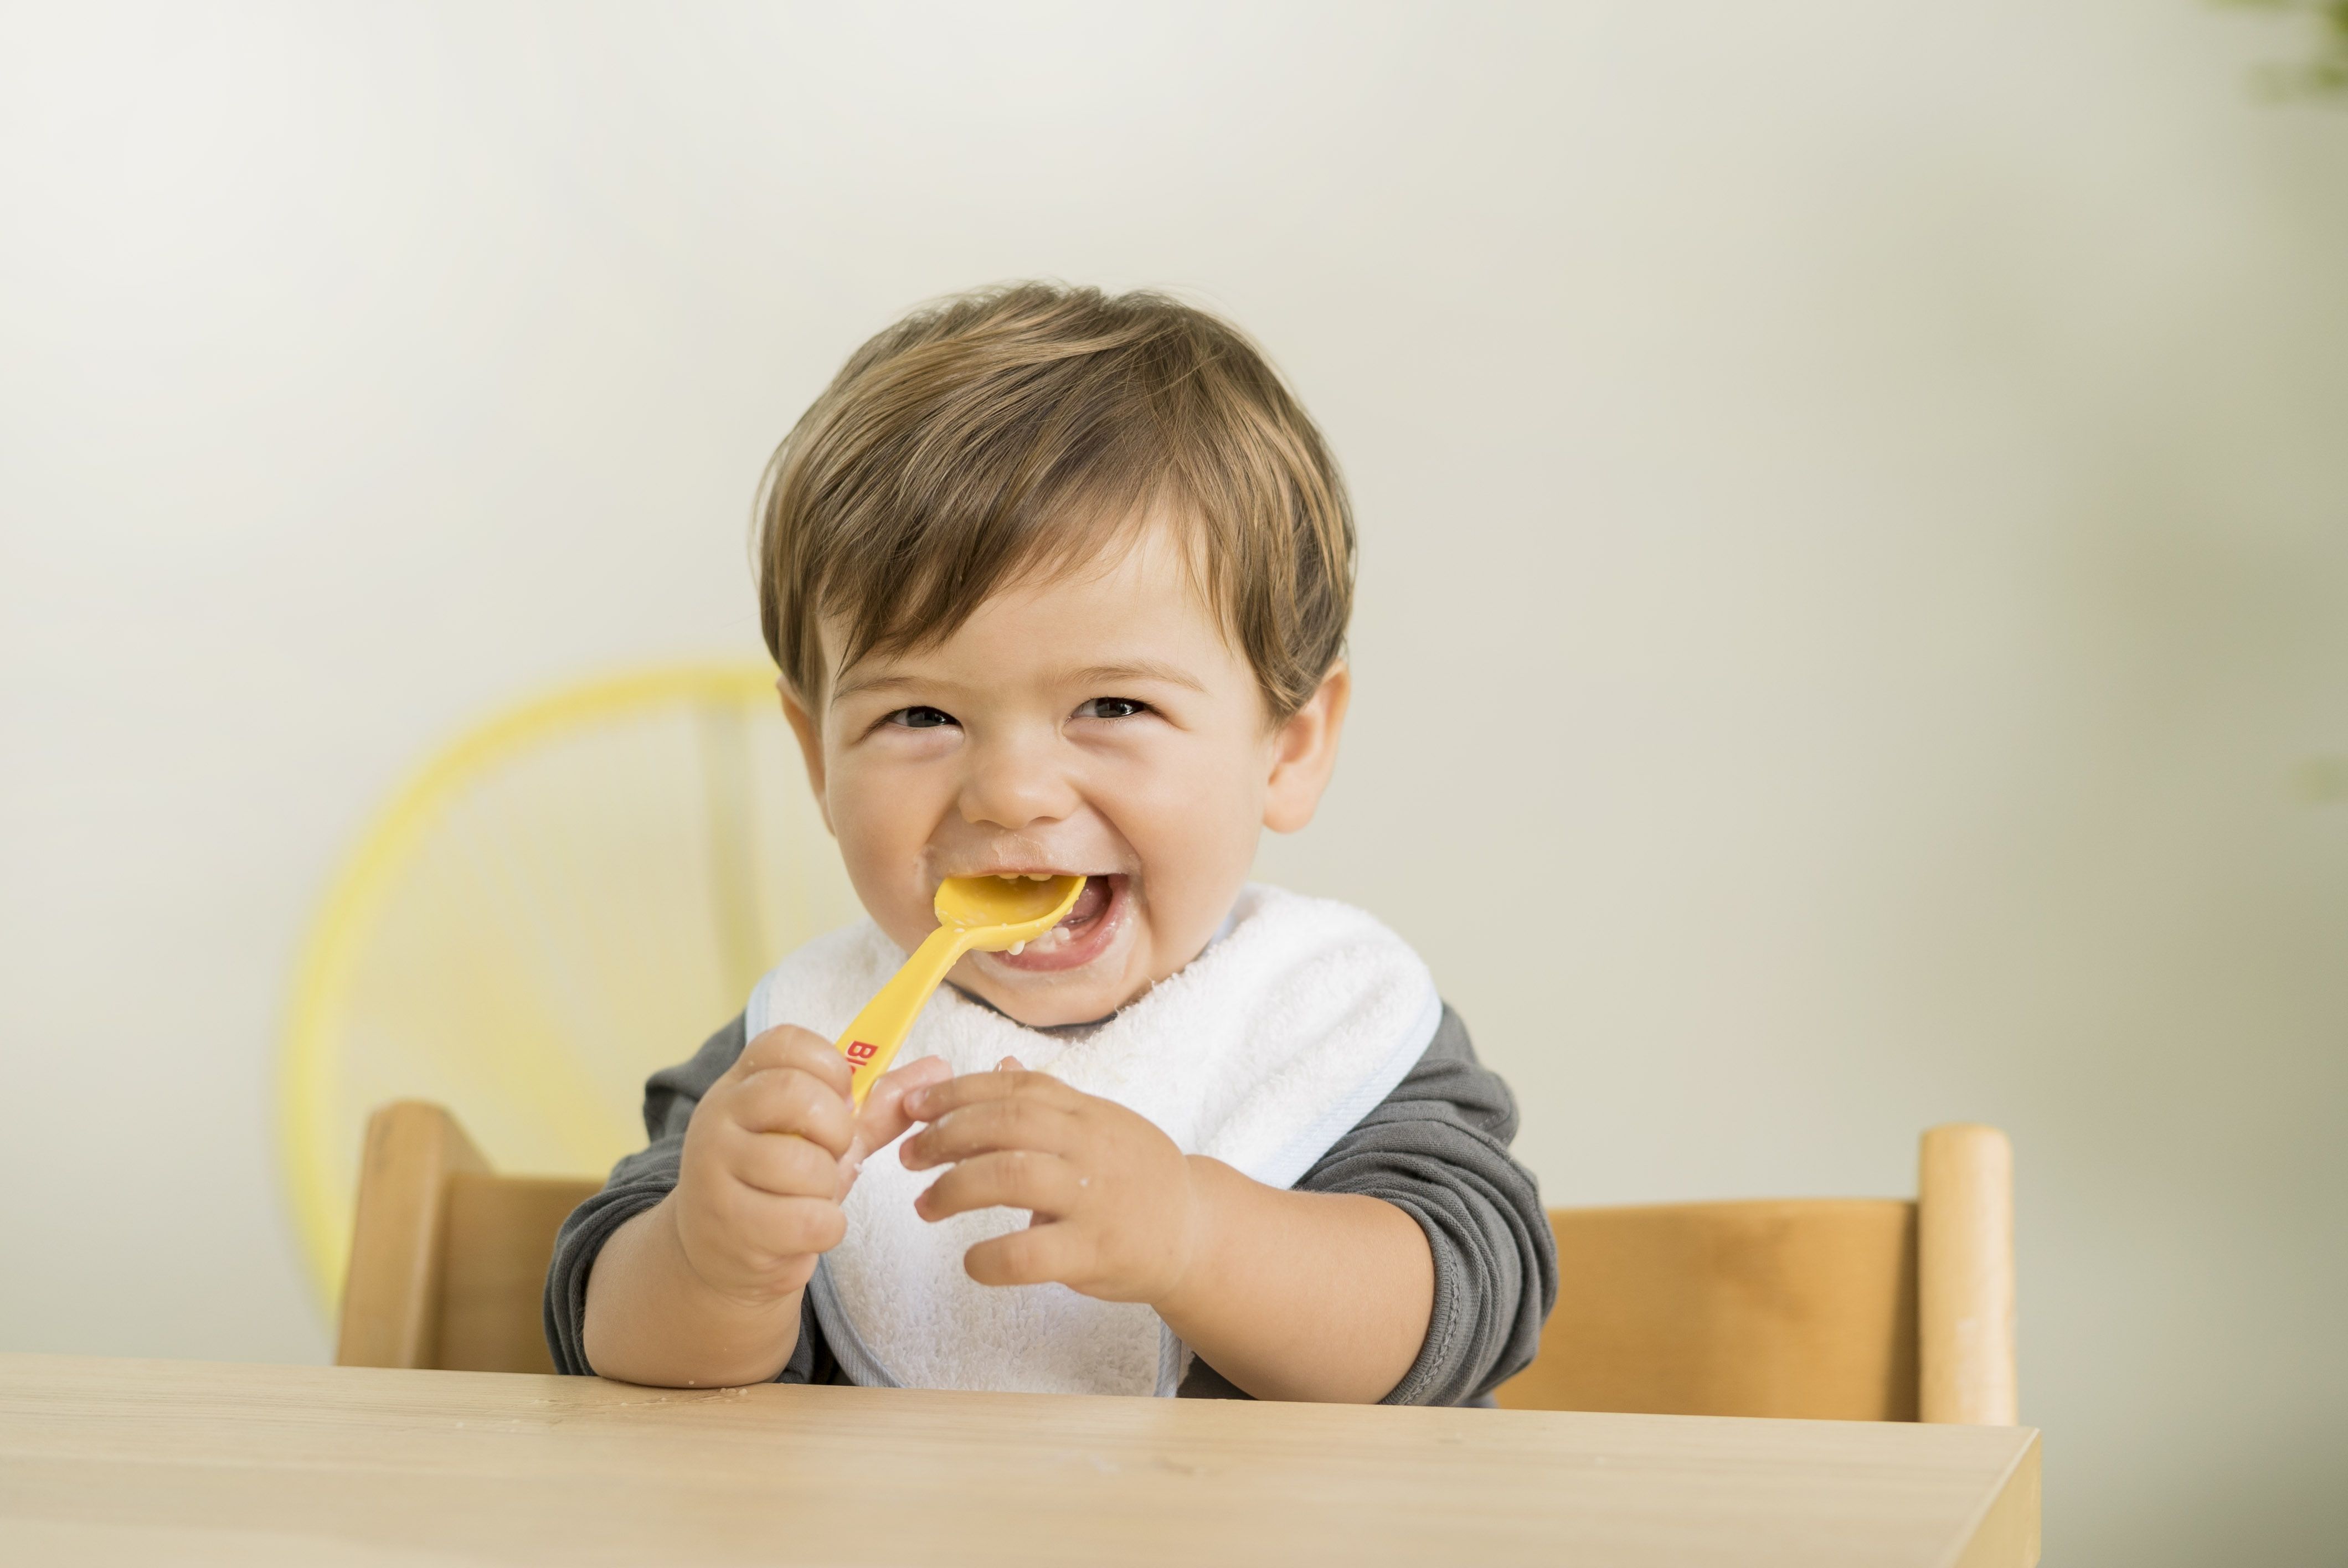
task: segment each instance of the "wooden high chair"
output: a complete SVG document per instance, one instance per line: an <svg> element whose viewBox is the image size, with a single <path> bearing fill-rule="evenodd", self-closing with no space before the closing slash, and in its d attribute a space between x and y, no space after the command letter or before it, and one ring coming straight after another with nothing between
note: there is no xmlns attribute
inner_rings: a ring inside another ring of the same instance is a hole
<svg viewBox="0 0 2348 1568"><path fill-rule="evenodd" d="M1924 1133L1916 1200L1771 1200L1550 1211L1558 1248L1561 1292L1532 1366L1497 1391L1506 1408L2012 1425L2016 1421L2012 1161L2007 1138L1993 1127L1952 1124Z"/></svg>
<svg viewBox="0 0 2348 1568"><path fill-rule="evenodd" d="M556 1231L571 1211L602 1186L595 1179L495 1175L452 1115L437 1104L408 1100L380 1107L367 1122L347 1280L343 1298L336 1365L551 1373L555 1370L542 1332L542 1294Z"/></svg>
<svg viewBox="0 0 2348 1568"><path fill-rule="evenodd" d="M1533 1365L1498 1391L1504 1408L2012 1424L2014 1420L2011 1151L1996 1129L1957 1124L1924 1134L1918 1200L1757 1201L1550 1211L1560 1252L1560 1296ZM495 1175L450 1113L427 1102L396 1102L369 1119L336 1358L337 1365L551 1372L541 1327L542 1289L556 1230L598 1181Z"/></svg>

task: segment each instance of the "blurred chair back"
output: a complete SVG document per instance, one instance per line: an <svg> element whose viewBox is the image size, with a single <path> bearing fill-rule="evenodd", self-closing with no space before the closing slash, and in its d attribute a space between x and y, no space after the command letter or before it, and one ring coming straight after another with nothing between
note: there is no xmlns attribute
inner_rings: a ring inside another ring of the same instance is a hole
<svg viewBox="0 0 2348 1568"><path fill-rule="evenodd" d="M2011 1150L1995 1128L1952 1124L1923 1135L1917 1200L1771 1200L1550 1211L1559 1253L1560 1295L1533 1365L1498 1391L1505 1408L2003 1424L2016 1420Z"/></svg>
<svg viewBox="0 0 2348 1568"><path fill-rule="evenodd" d="M501 1169L598 1175L642 1141L642 1082L654 1067L682 1059L743 1006L757 976L784 951L859 914L781 715L770 667L745 665L653 670L571 687L494 717L432 757L371 825L335 885L305 952L291 1011L280 1090L286 1184L322 1298L331 1306L350 1269L355 1188L368 1112L393 1101L421 1100L454 1109L487 1159ZM460 1248L491 1201L478 1194L455 1198L448 1235Z"/></svg>

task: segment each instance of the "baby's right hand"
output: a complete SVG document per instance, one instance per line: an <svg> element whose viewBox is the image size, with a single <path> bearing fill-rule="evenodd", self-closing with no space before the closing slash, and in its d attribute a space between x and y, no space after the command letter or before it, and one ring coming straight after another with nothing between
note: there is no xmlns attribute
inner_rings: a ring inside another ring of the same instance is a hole
<svg viewBox="0 0 2348 1568"><path fill-rule="evenodd" d="M695 1275L718 1294L752 1304L778 1299L804 1287L819 1255L837 1245L845 1234L842 1201L865 1154L891 1142L910 1125L901 1103L908 1091L947 1076L944 1062L932 1057L895 1070L876 1082L860 1115L850 1102L851 1069L829 1040L804 1029L785 1024L761 1033L697 1104L685 1133L678 1184L671 1200L678 1241Z"/></svg>

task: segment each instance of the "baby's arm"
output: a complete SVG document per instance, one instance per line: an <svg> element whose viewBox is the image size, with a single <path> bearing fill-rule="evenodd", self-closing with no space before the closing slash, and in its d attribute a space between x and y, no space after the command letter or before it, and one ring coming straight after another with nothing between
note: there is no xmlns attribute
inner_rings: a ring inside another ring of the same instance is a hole
<svg viewBox="0 0 2348 1568"><path fill-rule="evenodd" d="M1058 1282L1101 1299L1148 1302L1181 1338L1234 1385L1262 1399L1370 1402L1385 1397L1412 1367L1425 1339L1433 1305L1434 1265L1425 1233L1400 1207L1366 1196L1282 1191L1254 1182L1217 1160L1183 1155L1169 1137L1137 1113L1041 1074L1007 1071L967 1075L908 1094L904 1109L931 1125L906 1142L901 1157L911 1169L953 1165L923 1194L917 1209L928 1220L995 1205L1034 1210L1032 1226L972 1247L964 1266L983 1285Z"/></svg>
<svg viewBox="0 0 2348 1568"><path fill-rule="evenodd" d="M675 1190L613 1231L597 1255L587 1284L582 1336L587 1360L599 1374L628 1381L665 1386L736 1385L770 1379L780 1370L798 1341L802 1295L819 1254L837 1245L846 1228L840 1203L864 1154L904 1131L903 1094L944 1071L935 1060L911 1064L880 1080L860 1116L848 1100L850 1069L830 1044L807 1030L786 1026L760 1034L697 1103L685 1133Z"/></svg>

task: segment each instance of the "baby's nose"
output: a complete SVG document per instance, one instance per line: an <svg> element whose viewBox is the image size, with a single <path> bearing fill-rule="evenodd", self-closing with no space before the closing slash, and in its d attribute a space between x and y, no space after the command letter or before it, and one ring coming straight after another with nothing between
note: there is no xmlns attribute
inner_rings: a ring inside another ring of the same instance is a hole
<svg viewBox="0 0 2348 1568"><path fill-rule="evenodd" d="M1075 811L1078 797L1071 780L1043 748L1009 741L971 749L960 802L963 817L971 824L1017 831L1037 823L1065 818Z"/></svg>

